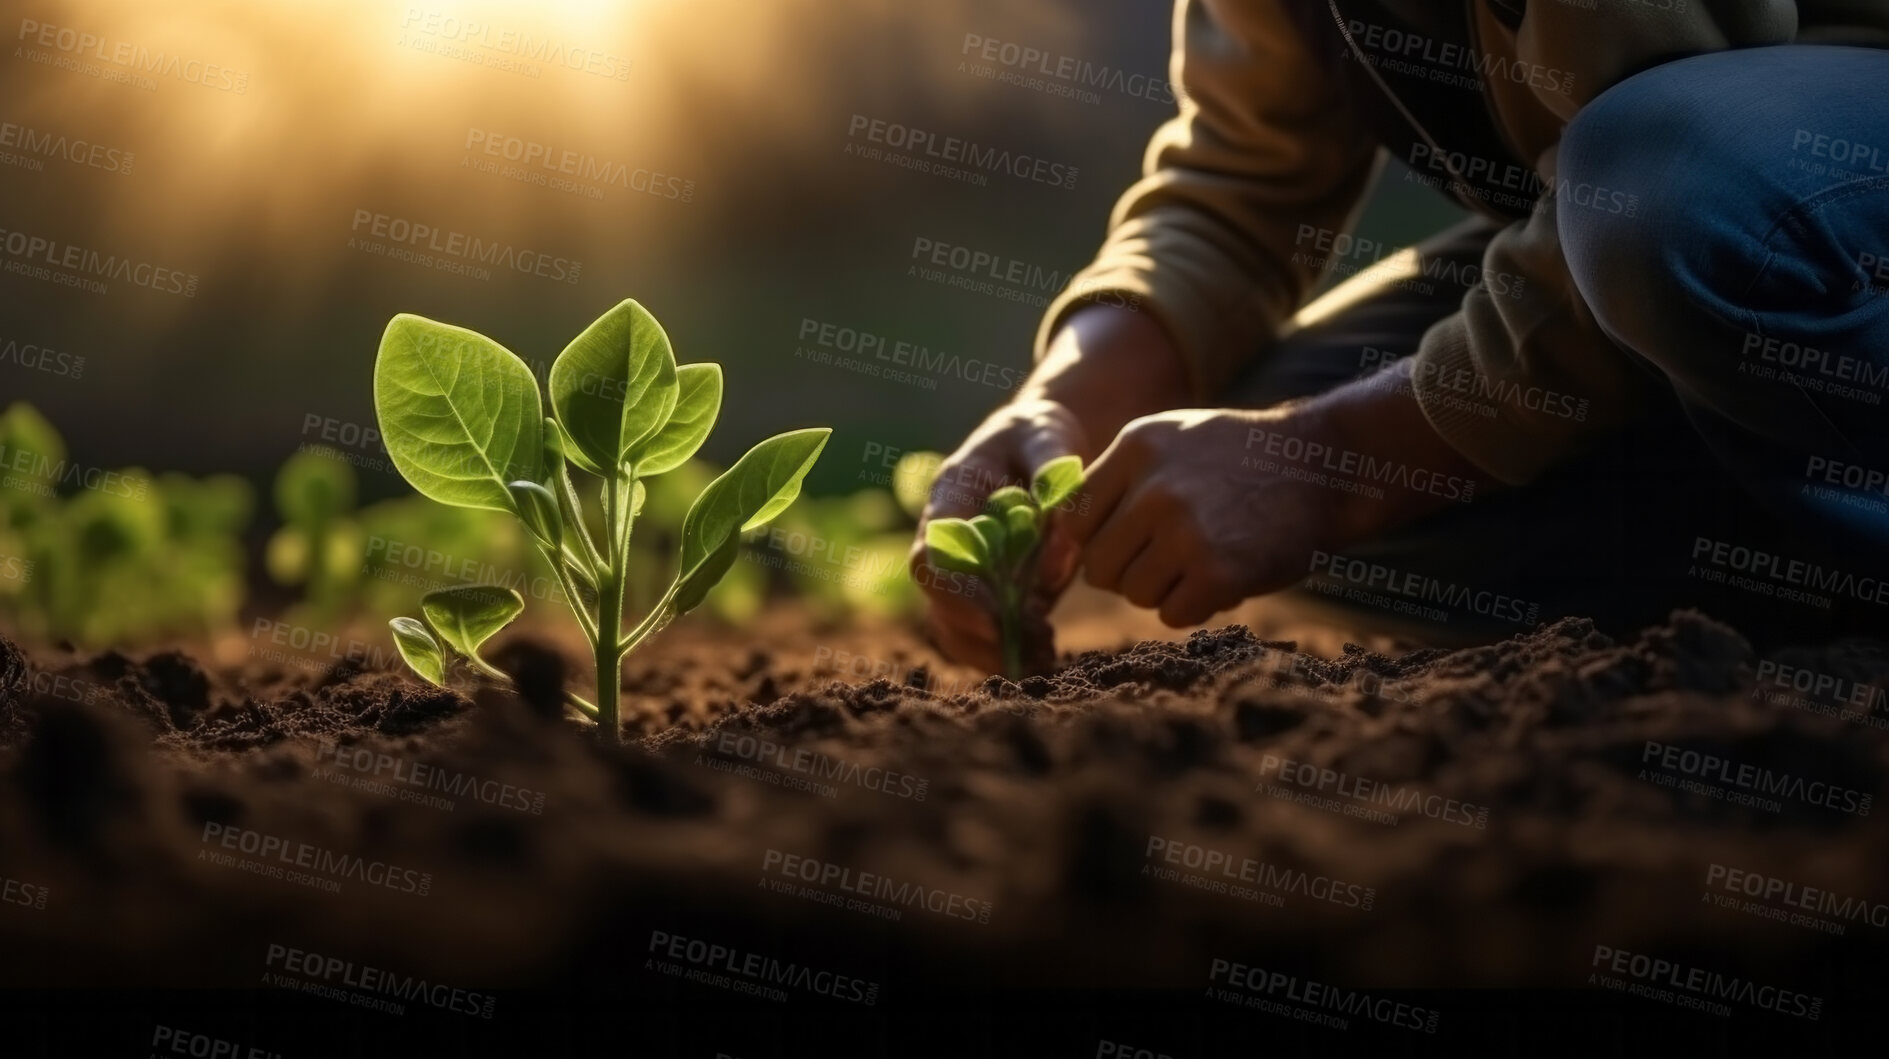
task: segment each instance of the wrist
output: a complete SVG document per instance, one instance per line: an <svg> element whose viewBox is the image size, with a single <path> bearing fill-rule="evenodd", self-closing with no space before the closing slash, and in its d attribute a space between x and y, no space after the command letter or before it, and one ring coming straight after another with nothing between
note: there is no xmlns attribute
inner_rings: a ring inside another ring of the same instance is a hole
<svg viewBox="0 0 1889 1059"><path fill-rule="evenodd" d="M1299 410L1307 435L1323 438L1330 446L1369 467L1381 469L1379 490L1341 493L1333 515L1333 534L1347 544L1395 529L1458 503L1470 503L1499 485L1446 441L1429 422L1418 403L1410 376L1410 361L1406 358L1375 374L1350 382L1305 403Z"/></svg>
<svg viewBox="0 0 1889 1059"><path fill-rule="evenodd" d="M1038 365L1015 396L1015 402L1041 400L1063 406L1081 422L1096 451L1081 454L1092 460L1126 423L1142 416L1192 404L1192 389L1182 356L1159 324L1146 314L1114 306L1090 305L1073 312L1056 333Z"/></svg>

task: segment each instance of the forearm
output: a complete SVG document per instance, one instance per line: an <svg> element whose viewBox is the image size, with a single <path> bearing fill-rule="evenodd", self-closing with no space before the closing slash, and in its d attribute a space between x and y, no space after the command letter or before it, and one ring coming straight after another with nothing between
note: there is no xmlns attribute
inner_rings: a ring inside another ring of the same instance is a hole
<svg viewBox="0 0 1889 1059"><path fill-rule="evenodd" d="M1411 360L1405 359L1381 371L1291 406L1307 434L1320 437L1343 454L1355 453L1359 462L1396 467L1399 478L1426 483L1426 488L1384 489L1378 497L1345 492L1335 494L1338 510L1333 521L1336 546L1346 544L1392 530L1457 503L1472 502L1501 487L1501 483L1466 458L1438 433L1423 413L1410 384Z"/></svg>

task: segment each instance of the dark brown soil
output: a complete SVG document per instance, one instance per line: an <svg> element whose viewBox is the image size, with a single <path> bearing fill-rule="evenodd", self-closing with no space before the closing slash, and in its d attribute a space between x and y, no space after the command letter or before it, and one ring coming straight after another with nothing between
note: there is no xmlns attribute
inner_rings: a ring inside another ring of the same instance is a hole
<svg viewBox="0 0 1889 1059"><path fill-rule="evenodd" d="M0 904L0 975L8 986L258 987L293 948L469 990L610 985L655 1004L753 1003L726 984L687 982L671 938L698 940L871 982L874 1012L954 988L1173 988L1209 1014L1226 1012L1215 967L1244 962L1312 982L1379 988L1549 987L1598 998L1596 947L1659 958L1820 998L1815 1023L1734 1002L1723 1018L1636 996L1617 1003L1721 1031L1757 1023L1823 1027L1865 1020L1889 929L1889 836L1869 808L1889 770L1889 707L1847 713L1773 681L1779 662L1855 686L1889 684L1889 650L1861 641L1758 657L1734 630L1689 612L1623 643L1573 619L1479 649L1313 657L1236 627L1075 656L1048 678L967 680L898 628L817 632L777 614L753 638L680 627L630 663L628 746L609 749L555 708L555 690L574 661L542 641L516 639L495 655L528 692L434 690L392 670L359 665L202 667L187 654L24 657L0 641L0 873L44 900ZM861 1000L793 985L775 1006L859 1013ZM1731 871L1791 885L1788 897L1752 898L1727 887ZM835 680L855 656L878 659L879 680ZM337 1018L369 1018L344 1000L295 998ZM1834 896L1797 923L1807 887ZM1289 1017L1242 1012L1251 1022L1297 1032Z"/></svg>

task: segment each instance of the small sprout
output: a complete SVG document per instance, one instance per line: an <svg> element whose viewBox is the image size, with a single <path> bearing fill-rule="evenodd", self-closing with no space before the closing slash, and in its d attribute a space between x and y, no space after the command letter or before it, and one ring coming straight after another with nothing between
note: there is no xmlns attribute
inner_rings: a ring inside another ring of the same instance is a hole
<svg viewBox="0 0 1889 1059"><path fill-rule="evenodd" d="M524 609L524 599L515 590L493 585L470 585L437 590L423 597L421 607L426 621L446 643L463 655L476 659L481 645L517 617Z"/></svg>
<svg viewBox="0 0 1889 1059"><path fill-rule="evenodd" d="M1032 482L1031 495L1038 507L1047 510L1058 507L1075 494L1083 482L1083 462L1078 456L1070 455L1051 460L1039 469Z"/></svg>
<svg viewBox="0 0 1889 1059"><path fill-rule="evenodd" d="M559 547L563 539L562 519L556 496L544 486L534 482L519 480L509 484L516 505L519 518L540 542L554 548Z"/></svg>
<svg viewBox="0 0 1889 1059"><path fill-rule="evenodd" d="M1035 573L1036 558L1053 509L1069 500L1082 487L1083 467L1080 457L1068 456L1051 461L1038 471L1028 491L1010 485L994 491L986 501L985 513L970 519L934 519L926 526L926 545L930 564L945 570L975 575L988 581L998 596L1005 675L1013 679L1021 678L1021 608Z"/></svg>
<svg viewBox="0 0 1889 1059"><path fill-rule="evenodd" d="M985 572L989 564L988 549L983 537L968 521L960 519L934 519L926 526L926 543L932 565L951 571L975 575Z"/></svg>
<svg viewBox="0 0 1889 1059"><path fill-rule="evenodd" d="M566 693L567 702L598 721L610 741L620 740L621 662L635 646L701 602L734 564L742 532L763 526L791 505L831 433L825 428L792 431L761 442L699 493L682 521L678 575L639 624L625 632L623 608L631 571L631 529L650 493L644 481L682 467L699 449L716 423L722 400L722 372L714 363L677 366L669 338L651 314L634 300L624 300L586 328L554 361L548 377L549 417L529 367L510 351L476 332L403 313L394 317L383 336L375 367L375 402L383 439L396 467L420 493L443 504L508 512L522 520L556 575L596 659L597 702ZM523 610L518 593L492 586L469 586L432 593L422 607L438 636L489 677L508 679L477 656L478 646ZM600 479L601 533L594 534L569 471L573 466Z"/></svg>
<svg viewBox="0 0 1889 1059"><path fill-rule="evenodd" d="M402 616L390 620L390 625L398 652L412 670L424 679L437 686L445 686L445 658L443 650L424 624L414 618Z"/></svg>

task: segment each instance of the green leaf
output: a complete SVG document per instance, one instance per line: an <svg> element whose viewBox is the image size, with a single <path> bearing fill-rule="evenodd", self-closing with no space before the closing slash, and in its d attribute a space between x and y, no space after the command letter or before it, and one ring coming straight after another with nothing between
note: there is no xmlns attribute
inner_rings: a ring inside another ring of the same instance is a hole
<svg viewBox="0 0 1889 1059"><path fill-rule="evenodd" d="M982 538L989 564L993 568L1001 566L1007 558L1006 540L1008 536L1006 524L989 515L978 515L969 520L970 527Z"/></svg>
<svg viewBox="0 0 1889 1059"><path fill-rule="evenodd" d="M384 443L400 473L423 495L449 505L510 511L513 502L506 483L522 478L536 480L542 459L542 412L535 380L525 363L497 343L475 332L406 313L392 318L381 341L374 372L375 406Z"/></svg>
<svg viewBox="0 0 1889 1059"><path fill-rule="evenodd" d="M1000 519L1006 519L1011 509L1019 507L1028 509L1035 506L1030 494L1019 486L1005 486L992 493L986 501L985 512Z"/></svg>
<svg viewBox="0 0 1889 1059"><path fill-rule="evenodd" d="M640 516L647 500L648 491L643 482L639 480L633 483L632 491L631 514L632 519Z"/></svg>
<svg viewBox="0 0 1889 1059"><path fill-rule="evenodd" d="M278 471L274 488L277 510L288 524L300 527L320 527L354 507L356 482L352 467L332 453L318 449L297 451Z"/></svg>
<svg viewBox="0 0 1889 1059"><path fill-rule="evenodd" d="M1070 498L1081 487L1083 480L1083 465L1080 456L1070 455L1051 460L1038 470L1032 482L1031 493L1038 506L1046 510L1055 508Z"/></svg>
<svg viewBox="0 0 1889 1059"><path fill-rule="evenodd" d="M658 432L640 445L631 455L634 473L640 478L658 475L674 469L692 457L705 441L717 420L723 397L723 378L720 366L712 363L684 364L677 369L678 397L672 414Z"/></svg>
<svg viewBox="0 0 1889 1059"><path fill-rule="evenodd" d="M595 467L607 470L617 468L667 423L679 399L677 368L669 339L654 317L636 301L626 299L592 323L556 357L549 374L550 402L567 435Z"/></svg>
<svg viewBox="0 0 1889 1059"><path fill-rule="evenodd" d="M24 402L15 402L0 417L0 462L8 473L0 479L0 493L17 492L43 498L53 496L66 460L66 447L59 431L32 406Z"/></svg>
<svg viewBox="0 0 1889 1059"><path fill-rule="evenodd" d="M410 617L395 617L389 624L394 636L396 648L411 669L422 678L437 686L444 686L445 664L444 652L422 622Z"/></svg>
<svg viewBox="0 0 1889 1059"><path fill-rule="evenodd" d="M739 534L766 524L789 506L798 495L804 479L832 433L828 428L811 428L781 434L759 443L698 495L683 521L680 571L675 598L677 615L695 607L733 562L739 547Z"/></svg>
<svg viewBox="0 0 1889 1059"><path fill-rule="evenodd" d="M555 549L562 539L562 520L556 496L545 486L535 482L521 480L510 483L509 487L520 518L535 536Z"/></svg>
<svg viewBox="0 0 1889 1059"><path fill-rule="evenodd" d="M966 574L980 574L988 568L990 555L983 536L967 520L951 518L932 519L927 525L925 537L929 563L936 567Z"/></svg>
<svg viewBox="0 0 1889 1059"><path fill-rule="evenodd" d="M554 417L545 417L544 435L547 453L547 461L555 463L559 459L565 460L590 474L602 476L604 472L585 455Z"/></svg>
<svg viewBox="0 0 1889 1059"><path fill-rule="evenodd" d="M524 608L523 598L515 590L495 585L471 585L443 589L428 593L421 599L422 612L428 622L450 646L469 657L476 656L479 646L513 620Z"/></svg>
<svg viewBox="0 0 1889 1059"><path fill-rule="evenodd" d="M1037 522L1037 511L1031 505L1011 507L1005 514L1008 546L1007 554L1014 558L1020 558L1029 554L1041 538Z"/></svg>

